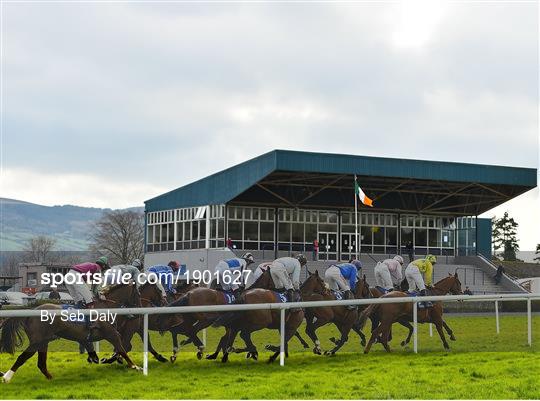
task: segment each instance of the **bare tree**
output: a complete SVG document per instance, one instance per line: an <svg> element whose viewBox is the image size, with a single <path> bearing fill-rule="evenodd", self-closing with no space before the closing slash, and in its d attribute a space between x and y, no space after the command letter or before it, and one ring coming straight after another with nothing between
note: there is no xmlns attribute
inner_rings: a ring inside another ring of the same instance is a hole
<svg viewBox="0 0 540 401"><path fill-rule="evenodd" d="M25 245L24 249L25 253L25 258L30 262L46 263L50 261L51 254L56 244L56 240L53 238L41 235L29 239Z"/></svg>
<svg viewBox="0 0 540 401"><path fill-rule="evenodd" d="M138 258L142 259L144 252L144 217L142 213L137 213L133 211L129 211L115 210L117 211L105 212L101 219L94 226L90 238L92 242L91 249L94 253L108 256L110 264L120 263L125 264L131 263L133 259Z"/></svg>

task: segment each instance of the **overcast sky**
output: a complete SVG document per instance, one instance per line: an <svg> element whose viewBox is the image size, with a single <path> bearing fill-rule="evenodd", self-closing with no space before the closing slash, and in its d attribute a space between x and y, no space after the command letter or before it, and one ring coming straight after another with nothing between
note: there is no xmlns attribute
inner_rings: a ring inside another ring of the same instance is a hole
<svg viewBox="0 0 540 401"><path fill-rule="evenodd" d="M116 208L141 205L144 200L275 148L532 167L538 167L538 12L536 3L466 3L416 2L409 0L404 3L280 4L61 4L9 3L3 5L3 93L2 196L48 205L63 204ZM486 215L508 211L521 223L521 250L532 249L540 239L540 203L537 189Z"/></svg>

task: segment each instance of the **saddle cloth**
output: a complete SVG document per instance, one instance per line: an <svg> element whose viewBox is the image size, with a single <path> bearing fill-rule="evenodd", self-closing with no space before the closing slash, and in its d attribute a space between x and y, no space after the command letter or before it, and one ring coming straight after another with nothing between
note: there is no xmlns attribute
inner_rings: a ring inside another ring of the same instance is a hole
<svg viewBox="0 0 540 401"><path fill-rule="evenodd" d="M285 294L284 293L280 293L275 291L273 291L277 302L284 303L288 302L287 301L287 298Z"/></svg>
<svg viewBox="0 0 540 401"><path fill-rule="evenodd" d="M332 290L332 293L336 300L341 300L345 299L343 297L343 292L339 291Z"/></svg>
<svg viewBox="0 0 540 401"><path fill-rule="evenodd" d="M376 290L377 288L381 293L385 294L390 292L390 291L382 287L378 286L376 286Z"/></svg>
<svg viewBox="0 0 540 401"><path fill-rule="evenodd" d="M224 299L226 304L233 304L236 300L236 298L234 294L230 292L223 292Z"/></svg>

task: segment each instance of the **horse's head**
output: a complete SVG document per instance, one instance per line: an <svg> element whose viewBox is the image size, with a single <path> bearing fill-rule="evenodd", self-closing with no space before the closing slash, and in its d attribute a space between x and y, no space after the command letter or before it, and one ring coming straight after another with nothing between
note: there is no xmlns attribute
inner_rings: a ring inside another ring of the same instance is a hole
<svg viewBox="0 0 540 401"><path fill-rule="evenodd" d="M146 301L152 305L157 306L162 306L164 305L162 293L156 284L147 282L139 287L140 300L144 302ZM144 305L147 306L149 305Z"/></svg>
<svg viewBox="0 0 540 401"><path fill-rule="evenodd" d="M303 294L307 294L314 293L323 294L327 291L326 286L323 280L320 276L317 269L314 274L308 271L309 277L301 284L300 290Z"/></svg>
<svg viewBox="0 0 540 401"><path fill-rule="evenodd" d="M270 272L271 266L269 265L265 267L260 268L263 272L255 281L249 288L251 289L255 289L257 288L273 290L275 289L275 286L272 278Z"/></svg>
<svg viewBox="0 0 540 401"><path fill-rule="evenodd" d="M366 279L366 275L364 274L362 278L358 280L358 282L355 291L355 298L369 298L370 296L370 289Z"/></svg>
<svg viewBox="0 0 540 401"><path fill-rule="evenodd" d="M435 289L444 294L448 294L449 293L453 295L458 295L463 294L460 280L456 271L452 276L451 272L448 277L446 277L435 284L434 287Z"/></svg>

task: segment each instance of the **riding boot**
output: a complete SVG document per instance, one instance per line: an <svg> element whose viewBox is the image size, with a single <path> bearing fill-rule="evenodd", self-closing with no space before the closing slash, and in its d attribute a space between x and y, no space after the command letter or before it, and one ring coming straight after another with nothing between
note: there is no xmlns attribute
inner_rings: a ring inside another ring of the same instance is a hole
<svg viewBox="0 0 540 401"><path fill-rule="evenodd" d="M286 295L288 302L294 302L294 290L292 289L290 289L286 291Z"/></svg>
<svg viewBox="0 0 540 401"><path fill-rule="evenodd" d="M354 295L353 294L350 290L346 290L344 293L344 299L346 300L350 300L355 299ZM348 305L347 304L346 309L350 310L354 310L357 309L357 306L353 305Z"/></svg>
<svg viewBox="0 0 540 401"><path fill-rule="evenodd" d="M419 307L424 308L424 307L427 308L434 306L433 305L431 301L427 301L419 303ZM424 289L420 291L420 296L426 296L428 295L426 289Z"/></svg>

